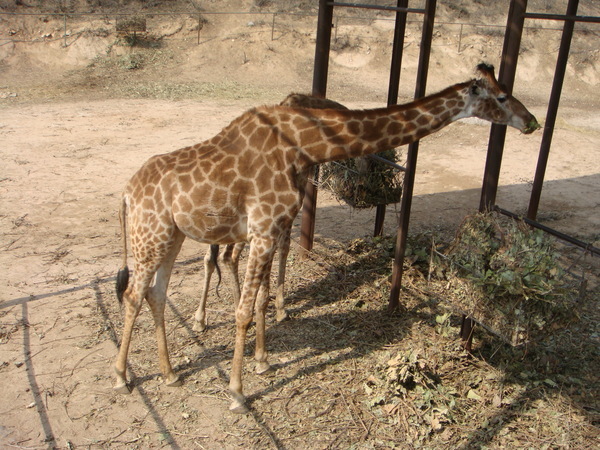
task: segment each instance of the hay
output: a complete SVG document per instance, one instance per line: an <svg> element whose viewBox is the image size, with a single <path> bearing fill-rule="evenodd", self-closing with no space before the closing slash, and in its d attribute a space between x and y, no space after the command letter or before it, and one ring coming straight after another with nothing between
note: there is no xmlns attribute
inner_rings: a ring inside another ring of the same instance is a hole
<svg viewBox="0 0 600 450"><path fill-rule="evenodd" d="M329 163L322 166L320 184L334 194L338 200L342 201L355 208L369 208L374 206L395 203L400 201L404 176L404 172L399 172L394 168L384 163L366 158L356 158L342 161ZM395 163L398 161L396 151L392 149L377 154Z"/></svg>
<svg viewBox="0 0 600 450"><path fill-rule="evenodd" d="M469 215L460 227L454 240L445 252L445 258L438 260L446 269L447 289L454 309L469 316L489 330L513 345L519 345L532 340L540 339L558 328L562 328L576 318L575 306L577 298L574 281L561 266L559 255L554 242L543 231L530 228L526 224L508 219L504 220L495 213Z"/></svg>

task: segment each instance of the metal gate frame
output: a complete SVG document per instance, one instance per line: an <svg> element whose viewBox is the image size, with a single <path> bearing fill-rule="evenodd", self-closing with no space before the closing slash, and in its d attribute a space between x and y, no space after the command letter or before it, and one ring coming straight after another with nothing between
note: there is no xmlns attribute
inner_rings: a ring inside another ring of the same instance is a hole
<svg viewBox="0 0 600 450"><path fill-rule="evenodd" d="M524 220L530 225L541 229L596 255L600 255L600 250L573 237L552 229L535 221L537 214L568 58L575 22L600 23L600 17L577 15L579 0L569 0L565 14L527 13L527 0L511 0L507 21L498 80L512 94L525 19L538 19L563 21L564 25L538 160L527 216ZM396 11L396 18L388 94L388 105L397 104L398 91L407 13L424 14L423 26L415 92L415 99L425 95L436 6L436 0L427 0L423 9L408 8L408 0L397 0L397 7L389 7L320 0L313 80L313 95L326 97L327 78L334 7L347 7ZM419 142L409 144L404 185L402 194L390 296L388 307L390 311L398 308L410 214ZM490 134L479 207L480 211L496 211L517 218L516 214L501 208L495 204L507 126L492 124ZM308 182L303 206L300 245L307 250L312 249L314 234L317 188L313 183ZM465 348L470 349L474 322L471 318L463 317L461 336L465 343ZM380 205L377 209L375 224L375 235L381 234L386 207ZM315 180L318 173L318 167L315 171Z"/></svg>

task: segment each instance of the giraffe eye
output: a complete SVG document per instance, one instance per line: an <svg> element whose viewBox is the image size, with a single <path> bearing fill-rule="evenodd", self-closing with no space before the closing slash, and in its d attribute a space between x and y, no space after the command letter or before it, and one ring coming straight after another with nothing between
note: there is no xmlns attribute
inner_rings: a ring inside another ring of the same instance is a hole
<svg viewBox="0 0 600 450"><path fill-rule="evenodd" d="M503 103L506 102L507 98L507 96L506 95L502 95L498 97L497 98L497 99L499 103Z"/></svg>

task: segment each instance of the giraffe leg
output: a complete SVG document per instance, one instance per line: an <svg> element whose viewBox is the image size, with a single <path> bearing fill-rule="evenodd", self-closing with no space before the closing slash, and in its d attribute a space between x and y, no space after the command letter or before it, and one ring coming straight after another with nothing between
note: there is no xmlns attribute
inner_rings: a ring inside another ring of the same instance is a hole
<svg viewBox="0 0 600 450"><path fill-rule="evenodd" d="M243 357L247 331L252 319L255 304L259 288L269 276L269 271L272 262L275 245L274 239L262 238L254 238L250 244L250 250L244 283L239 306L236 310L236 338L229 388L233 398L230 410L236 413L244 413L248 411L243 393L242 379Z"/></svg>
<svg viewBox="0 0 600 450"><path fill-rule="evenodd" d="M194 323L192 328L194 331L201 332L205 331L207 327L207 323L205 310L206 306L206 302L209 290L210 280L215 269L215 264L211 256L211 252L209 249L204 258L204 265L205 273L203 290L198 308L197 309L194 316Z"/></svg>
<svg viewBox="0 0 600 450"><path fill-rule="evenodd" d="M289 318L287 311L285 309L284 290L284 286L286 270L286 265L290 247L290 231L289 229L282 239L279 248L279 264L276 297L275 301L276 311L276 321L281 322Z"/></svg>
<svg viewBox="0 0 600 450"><path fill-rule="evenodd" d="M260 287L256 304L256 312L255 316L256 326L256 332L255 355L256 367L255 369L257 374L263 374L271 370L271 367L267 360L268 358L268 353L266 349L266 324L265 322L266 312L269 300L269 277L266 277L263 281Z"/></svg>
<svg viewBox="0 0 600 450"><path fill-rule="evenodd" d="M155 324L160 368L162 374L166 385L174 387L183 384L173 370L169 360L168 349L165 328L164 313L166 302L166 294L174 263L184 241L186 236L179 232L173 237L173 242L156 273L154 285L148 291L146 298L152 312Z"/></svg>
<svg viewBox="0 0 600 450"><path fill-rule="evenodd" d="M239 277L239 259L245 246L244 242L234 244L230 244L226 246L226 249L222 256L222 261L227 268L230 275L230 279L233 287L233 296L236 309L239 304L241 293Z"/></svg>
<svg viewBox="0 0 600 450"><path fill-rule="evenodd" d="M113 388L116 392L123 394L127 394L132 391L128 385L126 373L128 351L131 340L132 332L135 321L140 311L142 302L152 278L154 274L154 270L148 270L144 271L141 267L134 267L134 276L130 287L124 292L123 301L125 305L125 315L123 333L114 369L117 378L116 383Z"/></svg>

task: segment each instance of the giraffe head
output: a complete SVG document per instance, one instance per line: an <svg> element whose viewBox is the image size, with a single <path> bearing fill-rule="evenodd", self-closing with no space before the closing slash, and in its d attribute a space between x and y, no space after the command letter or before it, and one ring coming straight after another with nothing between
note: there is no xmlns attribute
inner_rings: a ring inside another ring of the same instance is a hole
<svg viewBox="0 0 600 450"><path fill-rule="evenodd" d="M512 126L527 134L531 133L540 127L535 117L526 109L522 103L512 96L507 93L500 85L496 79L493 66L484 63L477 65L477 70L480 76L478 79L472 81L469 88L469 93L468 104L466 110L470 112L470 115L499 124Z"/></svg>

